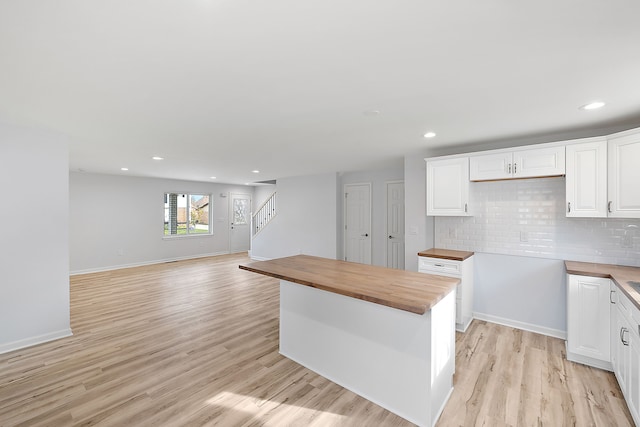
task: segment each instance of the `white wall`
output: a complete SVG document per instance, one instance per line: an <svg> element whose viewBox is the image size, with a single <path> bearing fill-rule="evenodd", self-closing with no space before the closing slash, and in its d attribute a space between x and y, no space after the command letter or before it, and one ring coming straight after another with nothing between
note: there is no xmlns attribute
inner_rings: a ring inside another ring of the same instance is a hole
<svg viewBox="0 0 640 427"><path fill-rule="evenodd" d="M265 185L254 186L254 193L253 206L252 210L254 214L260 206L275 192L277 188L276 185L270 184Z"/></svg>
<svg viewBox="0 0 640 427"><path fill-rule="evenodd" d="M566 338L566 272L562 260L491 254L476 252L474 256L474 314L477 318L508 325L561 338Z"/></svg>
<svg viewBox="0 0 640 427"><path fill-rule="evenodd" d="M404 178L404 173L402 168L388 170L344 173L339 177L338 232L338 259L344 259L344 185L348 184L371 183L371 227L372 261L372 265L386 266L387 233L386 228L387 210L386 203L387 194L386 183L390 181L402 181Z"/></svg>
<svg viewBox="0 0 640 427"><path fill-rule="evenodd" d="M62 136L37 130L14 127L0 123L0 191L4 202L0 209L0 222L3 226L0 251L0 353L70 335L68 259L68 151L66 139Z"/></svg>
<svg viewBox="0 0 640 427"><path fill-rule="evenodd" d="M472 217L436 217L435 222L435 246L442 248L476 251L475 265L476 269L474 303L474 311L479 317L514 325L560 337L566 330L566 285L564 260L568 260L640 266L640 219L565 218L565 178L540 178L534 179L471 183Z"/></svg>
<svg viewBox="0 0 640 427"><path fill-rule="evenodd" d="M90 272L173 260L229 253L229 192L253 194L253 187L210 183L73 172L69 174L70 240L70 264L72 273ZM213 235L203 235L175 238L163 238L164 208L164 192L198 193L213 194Z"/></svg>
<svg viewBox="0 0 640 427"><path fill-rule="evenodd" d="M284 178L277 180L277 196L278 212L275 218L254 238L251 255L255 259L270 259L294 255L301 253L335 259L337 254L337 189L338 183L336 174L323 174L318 175Z"/></svg>
<svg viewBox="0 0 640 427"><path fill-rule="evenodd" d="M405 156L404 172L405 188L405 269L411 271L418 271L418 261L417 252L434 247L434 217L426 217L426 163L423 159L427 156L419 154Z"/></svg>

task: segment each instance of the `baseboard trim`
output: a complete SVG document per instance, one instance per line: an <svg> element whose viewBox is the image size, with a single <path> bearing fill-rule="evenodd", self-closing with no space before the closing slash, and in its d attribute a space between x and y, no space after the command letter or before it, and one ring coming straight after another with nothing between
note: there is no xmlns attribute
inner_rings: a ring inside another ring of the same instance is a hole
<svg viewBox="0 0 640 427"><path fill-rule="evenodd" d="M250 256L251 260L256 261L266 261L271 260L271 258L255 256Z"/></svg>
<svg viewBox="0 0 640 427"><path fill-rule="evenodd" d="M476 319L511 327L552 337L566 340L567 335L566 331L559 330L528 323L487 314L474 312L474 318Z"/></svg>
<svg viewBox="0 0 640 427"><path fill-rule="evenodd" d="M57 331L37 336L27 338L3 344L0 344L0 354L6 353L40 344L71 336L73 335L71 329L66 329Z"/></svg>
<svg viewBox="0 0 640 427"><path fill-rule="evenodd" d="M574 362L579 363L601 369L611 372L613 372L613 367L611 362L604 361L586 356L581 355L573 353L567 350L568 345L565 345L566 351L566 356L567 360Z"/></svg>
<svg viewBox="0 0 640 427"><path fill-rule="evenodd" d="M71 271L70 276L93 273L103 272L128 268L138 267L163 263L179 261L202 258L225 255L231 254L228 250L223 252L218 252L203 254L179 257L168 258L164 259L140 262L101 267Z"/></svg>

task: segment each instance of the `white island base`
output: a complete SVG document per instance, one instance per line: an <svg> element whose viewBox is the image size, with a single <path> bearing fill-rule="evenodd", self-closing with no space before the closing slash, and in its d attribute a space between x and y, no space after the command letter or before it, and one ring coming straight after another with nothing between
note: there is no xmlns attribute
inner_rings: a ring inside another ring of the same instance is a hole
<svg viewBox="0 0 640 427"><path fill-rule="evenodd" d="M280 286L280 353L294 361L419 426L434 426L451 393L455 359L455 289L422 315L282 280Z"/></svg>

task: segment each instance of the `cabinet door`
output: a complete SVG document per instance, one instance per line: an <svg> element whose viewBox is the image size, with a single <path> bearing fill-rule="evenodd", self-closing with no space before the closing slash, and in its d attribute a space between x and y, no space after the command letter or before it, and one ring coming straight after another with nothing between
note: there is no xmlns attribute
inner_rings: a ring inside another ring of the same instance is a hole
<svg viewBox="0 0 640 427"><path fill-rule="evenodd" d="M568 324L567 337L568 351L575 354L610 363L610 279L573 275L568 275Z"/></svg>
<svg viewBox="0 0 640 427"><path fill-rule="evenodd" d="M512 175L512 169L513 157L511 153L502 153L474 156L469 159L470 171L470 181L478 181L504 179L510 178Z"/></svg>
<svg viewBox="0 0 640 427"><path fill-rule="evenodd" d="M640 133L614 138L608 140L608 211L610 217L633 218L640 218L640 191L638 188L640 181L640 168L638 165L640 158Z"/></svg>
<svg viewBox="0 0 640 427"><path fill-rule="evenodd" d="M570 145L566 145L566 217L607 217L607 140Z"/></svg>
<svg viewBox="0 0 640 427"><path fill-rule="evenodd" d="M628 386L628 393L627 402L629 409L637 423L640 422L640 336L633 331L633 326L637 327L637 323L630 328L628 349L629 355L629 372L627 388Z"/></svg>
<svg viewBox="0 0 640 427"><path fill-rule="evenodd" d="M630 347L624 342L628 342L629 336L629 325L625 318L620 311L618 311L616 327L616 336L614 339L616 343L617 369L614 371L618 380L619 385L625 396L628 400L628 388L630 372Z"/></svg>
<svg viewBox="0 0 640 427"><path fill-rule="evenodd" d="M610 355L613 372L615 373L616 377L620 376L620 352L621 350L619 346L620 340L619 336L618 313L617 304L618 290L616 285L612 282L610 284ZM617 379L620 383L620 379Z"/></svg>
<svg viewBox="0 0 640 427"><path fill-rule="evenodd" d="M548 176L560 176L565 174L565 146L559 146L559 147L539 148L517 151L513 152L513 163L512 172L514 178L543 177Z"/></svg>
<svg viewBox="0 0 640 427"><path fill-rule="evenodd" d="M469 216L469 159L466 157L462 158L458 158L438 160L427 160L426 185L426 193L427 215L440 216Z"/></svg>

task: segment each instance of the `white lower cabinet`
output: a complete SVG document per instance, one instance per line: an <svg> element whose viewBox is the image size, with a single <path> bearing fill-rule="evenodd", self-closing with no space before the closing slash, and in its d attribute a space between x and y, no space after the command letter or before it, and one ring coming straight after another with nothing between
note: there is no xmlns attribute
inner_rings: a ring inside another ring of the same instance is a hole
<svg viewBox="0 0 640 427"><path fill-rule="evenodd" d="M467 258L461 261L421 256L419 258L419 272L450 277L460 278L461 281L456 290L456 331L465 332L473 318L473 256Z"/></svg>
<svg viewBox="0 0 640 427"><path fill-rule="evenodd" d="M583 363L611 371L610 340L610 279L575 275L568 275L567 340L567 360Z"/></svg>
<svg viewBox="0 0 640 427"><path fill-rule="evenodd" d="M611 313L612 322L615 318L615 328L612 328L611 339L612 363L614 372L636 425L640 425L640 312L623 293L613 285L611 291L612 298Z"/></svg>

